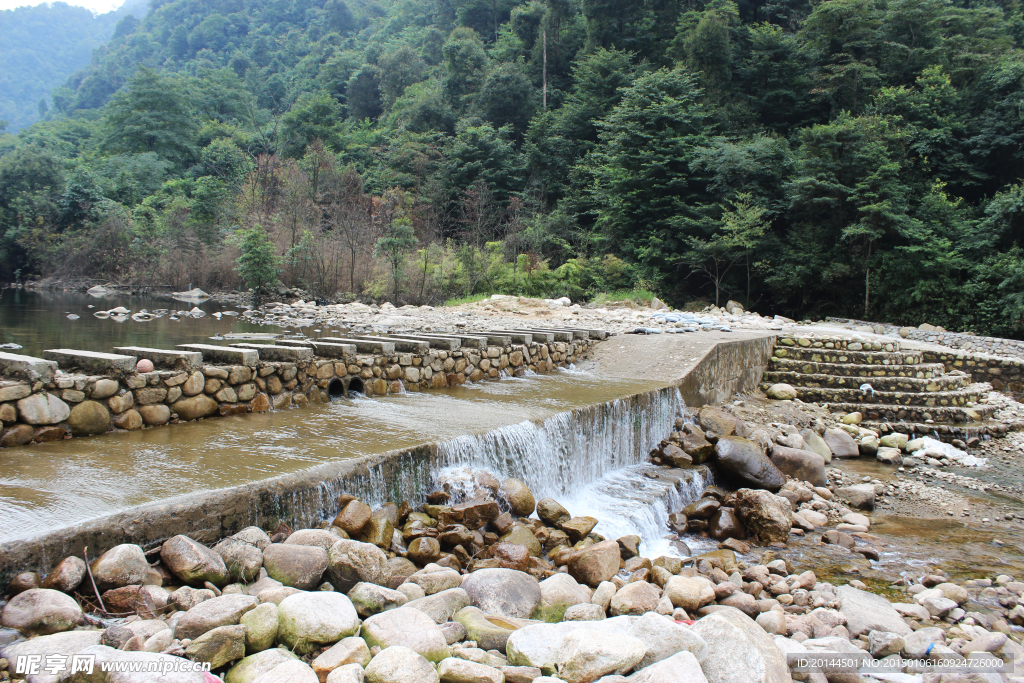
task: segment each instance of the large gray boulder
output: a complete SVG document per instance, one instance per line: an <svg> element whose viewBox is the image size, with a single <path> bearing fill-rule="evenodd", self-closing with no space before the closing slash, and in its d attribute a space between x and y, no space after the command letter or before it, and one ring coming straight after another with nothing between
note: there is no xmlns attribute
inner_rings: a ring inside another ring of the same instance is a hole
<svg viewBox="0 0 1024 683"><path fill-rule="evenodd" d="M835 489L835 495L855 508L869 510L874 509L875 495L874 485L870 484L858 484Z"/></svg>
<svg viewBox="0 0 1024 683"><path fill-rule="evenodd" d="M669 658L683 650L693 654L697 663L704 661L708 655L708 647L704 640L689 628L677 623L668 617L651 611L638 618L626 634L641 641L646 646L646 654L637 665L637 669L642 669Z"/></svg>
<svg viewBox="0 0 1024 683"><path fill-rule="evenodd" d="M828 482L825 467L825 462L821 455L808 450L801 450L777 445L772 448L771 459L772 463L784 474L802 481L807 481L816 486L826 486Z"/></svg>
<svg viewBox="0 0 1024 683"><path fill-rule="evenodd" d="M823 439L834 457L838 458L859 457L860 451L858 444L851 436L841 429L835 428L831 428L824 431Z"/></svg>
<svg viewBox="0 0 1024 683"><path fill-rule="evenodd" d="M785 658L770 636L750 618L735 608L724 608L700 619L692 627L694 633L702 638L708 646L708 656L702 663L702 669L709 683L790 683L791 677Z"/></svg>
<svg viewBox="0 0 1024 683"><path fill-rule="evenodd" d="M311 590L320 585L323 575L329 564L328 552L321 547L304 545L275 543L268 546L263 552L263 565L269 576L287 586L303 590Z"/></svg>
<svg viewBox="0 0 1024 683"><path fill-rule="evenodd" d="M527 618L531 616L541 599L541 590L537 579L530 574L512 569L491 568L476 571L466 576L461 587L468 594L472 604L487 613L506 617Z"/></svg>
<svg viewBox="0 0 1024 683"><path fill-rule="evenodd" d="M38 655L42 656L59 655L69 658L75 654L88 647L100 644L103 631L97 630L89 631L69 631L48 635L38 636L0 648L0 656L13 665L17 662L19 657L23 656Z"/></svg>
<svg viewBox="0 0 1024 683"><path fill-rule="evenodd" d="M177 622L175 629L175 637L179 639L194 639L206 632L221 626L239 624L242 615L255 608L260 603L256 597L238 594L227 594L201 602L183 614Z"/></svg>
<svg viewBox="0 0 1024 683"><path fill-rule="evenodd" d="M912 631L885 597L847 585L838 587L835 592L841 603L839 611L846 617L846 628L854 638L874 630L892 632L902 636L908 636Z"/></svg>
<svg viewBox="0 0 1024 683"><path fill-rule="evenodd" d="M423 612L439 625L450 621L455 614L472 603L469 595L463 588L453 588L407 602L405 606L416 609Z"/></svg>
<svg viewBox="0 0 1024 683"><path fill-rule="evenodd" d="M690 651L681 651L666 659L642 669L629 678L629 683L707 683L707 680L696 657Z"/></svg>
<svg viewBox="0 0 1024 683"><path fill-rule="evenodd" d="M298 658L290 652L280 647L278 648L270 649L245 657L233 666L224 677L225 683L251 683L262 675L272 670L281 664L290 661L294 661Z"/></svg>
<svg viewBox="0 0 1024 683"><path fill-rule="evenodd" d="M81 656L95 656L93 673L82 672L74 673L67 677L62 677L61 683L204 683L208 680L202 671L178 671L182 659L171 655L136 651L123 651L102 645L86 647L77 654ZM127 670L108 673L102 673L115 667L120 666ZM170 673L154 676L153 671L165 671Z"/></svg>
<svg viewBox="0 0 1024 683"><path fill-rule="evenodd" d="M360 621L355 608L348 597L340 593L319 591L297 593L287 597L278 604L278 641L294 652L302 654L309 653L323 646L332 644L359 631Z"/></svg>
<svg viewBox="0 0 1024 683"><path fill-rule="evenodd" d="M786 478L765 454L759 445L747 439L739 437L728 437L719 439L715 446L715 455L714 462L721 473L729 480L740 486L777 491L785 484Z"/></svg>
<svg viewBox="0 0 1024 683"><path fill-rule="evenodd" d="M550 623L556 623L561 621L567 608L571 606L590 602L591 592L588 588L580 584L570 575L563 573L556 574L540 582L541 599L534 611L533 618Z"/></svg>
<svg viewBox="0 0 1024 683"><path fill-rule="evenodd" d="M625 637L631 627L632 617L620 616L598 621L583 621L563 622L556 624L535 624L526 626L514 631L509 637L506 644L506 652L509 664L513 666L530 666L539 668L545 673L550 675L556 672L557 666L561 661L562 648L567 638L573 633L581 630L594 631L609 635Z"/></svg>
<svg viewBox="0 0 1024 683"><path fill-rule="evenodd" d="M226 585L228 578L228 570L222 557L214 551L184 535L177 535L165 541L161 548L160 557L164 565L176 576L187 584L202 586L206 581L218 586Z"/></svg>
<svg viewBox="0 0 1024 683"><path fill-rule="evenodd" d="M27 635L47 635L72 630L83 617L83 611L76 601L65 593L50 589L31 589L14 596L4 607L0 621L4 627L15 629Z"/></svg>
<svg viewBox="0 0 1024 683"><path fill-rule="evenodd" d="M408 602L408 598L404 593L366 582L357 583L348 594L359 615L365 618L375 614L402 606Z"/></svg>
<svg viewBox="0 0 1024 683"><path fill-rule="evenodd" d="M327 573L331 583L338 592L348 593L358 582L367 582L387 587L392 577L387 555L378 547L372 544L351 540L340 540L329 550Z"/></svg>
<svg viewBox="0 0 1024 683"><path fill-rule="evenodd" d="M383 649L395 646L407 647L433 662L438 662L449 656L449 648L444 634L436 623L428 616L415 608L402 607L372 616L363 622L361 634L369 647L377 646Z"/></svg>
<svg viewBox="0 0 1024 683"><path fill-rule="evenodd" d="M832 453L829 447L822 437L816 431L809 429L802 429L800 434L804 441L805 449L816 453L821 456L826 464L830 463L832 458Z"/></svg>
<svg viewBox="0 0 1024 683"><path fill-rule="evenodd" d="M436 564L428 564L424 568L409 575L407 582L419 586L427 596L461 586L463 578L459 572L447 567L442 567Z"/></svg>
<svg viewBox="0 0 1024 683"><path fill-rule="evenodd" d="M133 544L122 544L112 548L91 563L90 570L100 592L129 585L141 585L145 579L150 566L141 547Z"/></svg>
<svg viewBox="0 0 1024 683"><path fill-rule="evenodd" d="M263 552L256 546L236 538L228 538L219 542L213 549L222 559L227 569L230 580L237 582L247 583L255 581L258 577L263 564Z"/></svg>
<svg viewBox="0 0 1024 683"><path fill-rule="evenodd" d="M646 652L646 646L638 639L622 634L611 634L598 630L580 629L569 634L564 640L557 655L558 660L557 667L559 678L570 683L589 683L609 674L621 675L630 672L642 659Z"/></svg>
<svg viewBox="0 0 1024 683"><path fill-rule="evenodd" d="M439 683L439 676L432 663L410 648L399 646L386 648L372 660L365 670L365 676L367 683Z"/></svg>
<svg viewBox="0 0 1024 683"><path fill-rule="evenodd" d="M738 489L737 496L736 513L748 531L758 536L763 543L783 542L788 539L793 522L792 505L787 499L764 490Z"/></svg>

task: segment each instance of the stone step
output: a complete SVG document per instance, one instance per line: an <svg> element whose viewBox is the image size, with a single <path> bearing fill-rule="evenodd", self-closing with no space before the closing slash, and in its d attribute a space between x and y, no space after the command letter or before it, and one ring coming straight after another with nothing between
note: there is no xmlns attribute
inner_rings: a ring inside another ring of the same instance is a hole
<svg viewBox="0 0 1024 683"><path fill-rule="evenodd" d="M881 434L896 432L906 434L912 438L923 436L930 436L948 443L955 439L959 439L971 446L977 445L971 440L980 439L986 436L1001 436L1011 430L1011 425L992 420L985 420L981 422L962 424L932 424L916 422L895 422L865 421L861 423L862 427L877 431Z"/></svg>
<svg viewBox="0 0 1024 683"><path fill-rule="evenodd" d="M260 360L274 362L297 362L308 361L313 358L313 348L308 346L292 346L250 343L236 343L230 345L235 348L252 349L258 351Z"/></svg>
<svg viewBox="0 0 1024 683"><path fill-rule="evenodd" d="M461 333L453 333L449 335L446 333L441 333L446 335L455 337L463 341L465 346L468 340L477 340L481 339L485 340L484 346L476 348L484 348L489 345L504 347L508 346L512 344L512 340L511 336L495 333L482 332L469 334Z"/></svg>
<svg viewBox="0 0 1024 683"><path fill-rule="evenodd" d="M323 342L355 345L358 353L373 354L379 353L387 355L394 355L396 348L394 342L389 340L377 341L360 337L345 338L339 337L323 337L318 340Z"/></svg>
<svg viewBox="0 0 1024 683"><path fill-rule="evenodd" d="M390 343L395 351L402 352L408 352L422 354L428 353L430 346L429 342L390 337L367 335L353 335L354 339L383 343Z"/></svg>
<svg viewBox="0 0 1024 683"><path fill-rule="evenodd" d="M519 344L530 344L533 340L533 334L524 331L504 330L492 330L483 333L489 335L500 335L510 339L510 343Z"/></svg>
<svg viewBox="0 0 1024 683"><path fill-rule="evenodd" d="M985 393L976 387L953 391L941 391L921 393L917 392L885 391L866 392L859 389L796 387L798 397L805 402L874 405L920 406L925 407L956 406L965 406L969 403L977 403Z"/></svg>
<svg viewBox="0 0 1024 683"><path fill-rule="evenodd" d="M919 379L930 379L945 374L945 366L940 363L924 363L912 365L864 365L858 364L814 362L771 357L769 365L772 371L811 375L845 376L866 378L885 377L911 377Z"/></svg>
<svg viewBox="0 0 1024 683"><path fill-rule="evenodd" d="M201 353L196 351L180 351L130 346L126 347L115 347L114 350L127 355L135 356L140 359L149 359L153 364L155 369L174 370L183 370L191 372L201 369L203 362L203 357Z"/></svg>
<svg viewBox="0 0 1024 683"><path fill-rule="evenodd" d="M469 348L481 350L485 350L490 344L487 336L482 335L478 336L458 334L451 334L439 333L436 336L460 340L462 348Z"/></svg>
<svg viewBox="0 0 1024 683"><path fill-rule="evenodd" d="M255 367L260 359L258 352L252 349L204 344L182 344L175 347L188 351L196 351L201 353L205 362L211 364L243 365L250 367Z"/></svg>
<svg viewBox="0 0 1024 683"><path fill-rule="evenodd" d="M866 365L912 365L922 363L922 351L901 351L897 352L871 351L850 351L793 347L776 347L773 353L773 357L829 363L846 363Z"/></svg>
<svg viewBox="0 0 1024 683"><path fill-rule="evenodd" d="M51 349L43 351L43 357L49 360L56 361L62 369L76 369L90 374L124 376L135 372L137 357L132 355L115 354L67 349Z"/></svg>
<svg viewBox="0 0 1024 683"><path fill-rule="evenodd" d="M859 389L861 385L867 383L876 391L928 392L951 391L962 389L972 383L969 375L959 373L942 375L926 379L907 377L862 377L838 376L827 374L807 374L791 372L772 371L765 372L763 383L765 388L776 383L785 383L797 387L844 389Z"/></svg>
<svg viewBox="0 0 1024 683"><path fill-rule="evenodd" d="M551 338L544 337L548 341L570 342L575 338L575 333L572 331L567 331L550 328L524 328L524 331L528 331L536 334L551 335Z"/></svg>
<svg viewBox="0 0 1024 683"><path fill-rule="evenodd" d="M900 351L902 347L898 340L874 340L856 339L834 336L797 336L783 335L778 338L778 345L790 347L819 348L855 351L880 351L893 352Z"/></svg>
<svg viewBox="0 0 1024 683"><path fill-rule="evenodd" d="M973 408L961 407L936 407L851 403L828 403L828 409L835 414L845 414L860 411L868 422L885 421L892 423L900 421L925 423L930 419L936 423L957 424L977 423L992 415L995 411L994 406L980 405Z"/></svg>
<svg viewBox="0 0 1024 683"><path fill-rule="evenodd" d="M314 355L323 358L343 358L352 357L357 354L357 347L353 344L335 343L325 342L318 340L277 340L275 344L285 346L308 347L314 348Z"/></svg>
<svg viewBox="0 0 1024 683"><path fill-rule="evenodd" d="M53 378L57 369L57 363L53 361L30 356L0 352L0 377L6 377L25 380L33 382L42 380L46 381Z"/></svg>
<svg viewBox="0 0 1024 683"><path fill-rule="evenodd" d="M410 341L424 341L428 343L430 347L447 351L452 351L459 350L463 345L462 340L454 337L429 334L389 334L387 338L392 339Z"/></svg>

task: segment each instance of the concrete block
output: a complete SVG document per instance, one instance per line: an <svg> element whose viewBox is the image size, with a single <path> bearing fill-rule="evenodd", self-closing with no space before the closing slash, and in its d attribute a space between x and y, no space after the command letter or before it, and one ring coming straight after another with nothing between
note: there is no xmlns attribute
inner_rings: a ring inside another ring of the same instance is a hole
<svg viewBox="0 0 1024 683"><path fill-rule="evenodd" d="M44 381L52 379L57 369L57 364L52 361L36 357L0 352L0 376L35 381Z"/></svg>
<svg viewBox="0 0 1024 683"><path fill-rule="evenodd" d="M134 373L137 360L137 356L65 349L53 349L42 352L45 359L56 361L64 369L77 369L90 374L103 375L125 375Z"/></svg>
<svg viewBox="0 0 1024 683"><path fill-rule="evenodd" d="M211 364L217 363L235 365L244 365L250 367L255 367L261 356L253 349L239 348L202 344L182 344L175 347L188 351L196 351L202 354L204 362Z"/></svg>
<svg viewBox="0 0 1024 683"><path fill-rule="evenodd" d="M181 370L192 372L202 369L203 357L199 351L180 351L139 347L115 347L115 351L152 361L156 369Z"/></svg>

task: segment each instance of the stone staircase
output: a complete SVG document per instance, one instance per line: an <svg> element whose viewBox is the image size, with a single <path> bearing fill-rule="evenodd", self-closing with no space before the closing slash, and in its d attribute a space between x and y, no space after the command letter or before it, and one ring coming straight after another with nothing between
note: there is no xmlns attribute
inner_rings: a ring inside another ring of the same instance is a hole
<svg viewBox="0 0 1024 683"><path fill-rule="evenodd" d="M992 387L987 383L972 383L970 375L957 371L947 372L942 363L924 363L922 351L902 348L898 340L870 341L828 336L780 336L763 381L763 389L780 382L795 387L799 400L826 405L834 413L862 412L864 419L863 426L884 432L896 431L967 439L1005 432L1005 426L988 420L997 408L982 402Z"/></svg>

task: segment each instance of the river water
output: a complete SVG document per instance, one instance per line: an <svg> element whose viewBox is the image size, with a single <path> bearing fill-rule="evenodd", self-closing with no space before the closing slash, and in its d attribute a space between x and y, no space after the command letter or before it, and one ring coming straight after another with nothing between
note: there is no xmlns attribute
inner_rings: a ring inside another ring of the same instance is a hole
<svg viewBox="0 0 1024 683"><path fill-rule="evenodd" d="M217 302L184 302L166 298L117 294L98 296L75 292L0 289L0 344L15 344L23 348L7 352L38 356L46 349L63 348L103 352L111 352L115 346L172 347L176 344L209 343L209 339L228 333L276 331L276 329L245 322L241 315L216 318L212 314L225 311L241 313L241 309ZM117 307L124 307L131 311L165 311L157 318L147 322L139 322L129 317L122 322L110 317L102 319L95 317L95 312L109 310ZM204 317L178 316L173 320L170 311L190 310L196 306L205 313ZM78 319L68 319L68 315L76 315Z"/></svg>

